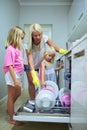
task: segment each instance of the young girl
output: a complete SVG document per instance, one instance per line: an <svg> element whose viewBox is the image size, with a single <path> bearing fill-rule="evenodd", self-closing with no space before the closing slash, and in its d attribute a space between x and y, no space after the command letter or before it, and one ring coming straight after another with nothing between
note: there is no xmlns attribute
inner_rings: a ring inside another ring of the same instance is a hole
<svg viewBox="0 0 87 130"><path fill-rule="evenodd" d="M50 80L56 83L56 75L55 71L57 71L63 68L63 64L62 64L58 67L54 68L53 61L54 63L54 58L56 54L56 52L54 48L50 46L48 47L47 48L44 53L43 60L41 63L41 66L39 70L39 76L42 86L46 86L46 85L45 81Z"/></svg>
<svg viewBox="0 0 87 130"><path fill-rule="evenodd" d="M22 79L23 69L23 60L21 50L21 46L22 34L23 34L22 30L17 28L18 27L14 27L10 29L8 33L7 40L5 48L6 50L5 54L4 63L3 72L4 70L6 84L8 88L8 93L7 106L7 110L10 117L10 121L9 121L11 124L20 125L23 123L21 122L15 121L13 120L14 110L14 104L17 99L21 94Z"/></svg>

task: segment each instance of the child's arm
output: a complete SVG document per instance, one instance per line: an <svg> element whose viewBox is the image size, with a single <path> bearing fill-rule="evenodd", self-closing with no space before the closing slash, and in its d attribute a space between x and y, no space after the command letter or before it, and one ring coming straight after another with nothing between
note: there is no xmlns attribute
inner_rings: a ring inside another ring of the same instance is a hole
<svg viewBox="0 0 87 130"><path fill-rule="evenodd" d="M55 71L57 71L61 70L64 66L63 62L60 66L55 68Z"/></svg>
<svg viewBox="0 0 87 130"><path fill-rule="evenodd" d="M11 76L13 80L15 87L20 87L20 83L18 79L16 78L13 67L12 66L8 66L10 67L8 68Z"/></svg>
<svg viewBox="0 0 87 130"><path fill-rule="evenodd" d="M41 72L42 70L41 75L41 80L42 84L41 82L42 86L44 86L46 87L45 78L45 67L46 67L44 62L42 62L41 65Z"/></svg>

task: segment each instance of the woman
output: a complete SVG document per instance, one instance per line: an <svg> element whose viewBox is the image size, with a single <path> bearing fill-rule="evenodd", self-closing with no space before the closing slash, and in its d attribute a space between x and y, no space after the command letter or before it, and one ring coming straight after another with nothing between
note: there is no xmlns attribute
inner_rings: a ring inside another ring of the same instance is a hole
<svg viewBox="0 0 87 130"><path fill-rule="evenodd" d="M40 85L38 77L36 73L36 70L37 72L40 66L40 64L43 58L43 54L45 49L47 46L48 45L54 47L57 52L61 54L65 54L66 52L66 50L60 48L53 43L48 37L49 36L44 35L43 32L43 31L40 25L38 24L33 24L30 26L29 37L29 41L27 46L26 44L25 50L26 48L26 53L28 60L28 62L29 66L25 65L25 70L27 75L28 83L29 87L28 85L30 99L26 105L25 105L24 109L29 110L27 111L33 112L35 107L35 101L34 103L35 97L35 86L40 87Z"/></svg>

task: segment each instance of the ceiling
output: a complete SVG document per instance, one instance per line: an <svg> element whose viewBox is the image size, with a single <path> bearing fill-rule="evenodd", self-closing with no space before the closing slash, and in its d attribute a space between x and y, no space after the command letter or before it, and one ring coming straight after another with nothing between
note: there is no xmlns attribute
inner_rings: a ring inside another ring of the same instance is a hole
<svg viewBox="0 0 87 130"><path fill-rule="evenodd" d="M31 5L29 6L34 5L49 5L47 6L52 5L71 5L71 4L73 0L18 0L20 5L29 5L27 6Z"/></svg>

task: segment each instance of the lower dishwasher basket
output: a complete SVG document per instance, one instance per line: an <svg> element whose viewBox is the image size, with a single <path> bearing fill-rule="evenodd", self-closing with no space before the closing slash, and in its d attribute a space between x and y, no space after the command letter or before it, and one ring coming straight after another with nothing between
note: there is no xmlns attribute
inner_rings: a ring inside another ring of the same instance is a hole
<svg viewBox="0 0 87 130"><path fill-rule="evenodd" d="M59 123L57 122L62 123L70 123L70 107L63 107L60 105L59 104L54 106L54 107L48 110L38 109L36 108L34 112L31 113L24 110L23 107L25 104L23 104L17 111L14 115L14 117L13 115L14 120L21 121L26 121L41 122L50 122Z"/></svg>

